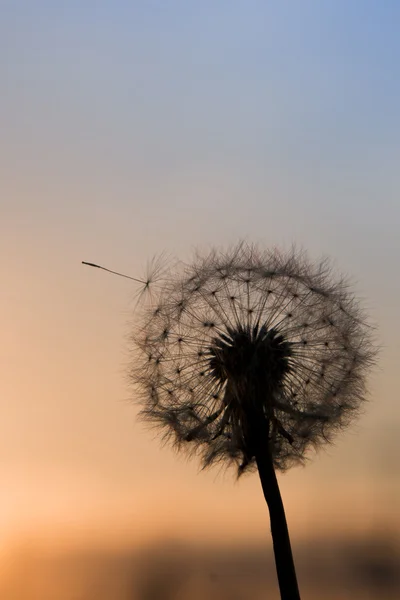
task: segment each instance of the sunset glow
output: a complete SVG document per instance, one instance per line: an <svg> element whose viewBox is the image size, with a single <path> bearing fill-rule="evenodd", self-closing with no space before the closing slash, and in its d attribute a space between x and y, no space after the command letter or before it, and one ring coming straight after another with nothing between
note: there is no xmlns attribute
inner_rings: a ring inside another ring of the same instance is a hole
<svg viewBox="0 0 400 600"><path fill-rule="evenodd" d="M0 20L1 64L0 237L2 341L0 349L0 444L2 492L0 499L0 561L5 571L36 552L80 548L138 548L172 539L189 544L270 544L268 512L255 474L236 481L234 471L200 471L199 463L177 455L137 419L138 406L126 376L132 356L129 336L135 323L136 283L81 264L88 260L141 279L151 258L162 253L189 260L194 249L233 245L240 237L267 246L303 246L312 258L331 257L340 272L349 273L355 291L375 325L380 350L378 363L369 376L369 401L361 418L307 465L278 476L294 546L315 539L357 538L381 527L400 535L399 499L400 413L398 398L399 328L400 188L400 85L398 76L400 7L395 2L265 3L129 3L69 3L61 7L46 0L33 2L6 2ZM36 600L33 587L14 591L5 600Z"/></svg>

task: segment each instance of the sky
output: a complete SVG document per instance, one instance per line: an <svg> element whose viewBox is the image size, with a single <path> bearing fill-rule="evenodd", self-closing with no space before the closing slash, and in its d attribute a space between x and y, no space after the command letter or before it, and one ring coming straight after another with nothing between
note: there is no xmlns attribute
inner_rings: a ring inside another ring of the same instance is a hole
<svg viewBox="0 0 400 600"><path fill-rule="evenodd" d="M85 259L140 278L149 260L161 251L187 260L195 248L224 247L242 238L268 246L302 245L312 258L329 255L339 270L349 275L374 324L381 349L377 367L371 372L369 402L363 417L305 469L293 469L279 479L293 538L304 538L311 533L361 530L392 515L399 497L399 436L398 375L400 327L397 312L399 304L400 145L399 4L394 1L310 1L131 2L17 1L1 3L0 36L0 238L2 343L0 347L0 473L5 492L0 497L1 550L30 541L53 544L105 540L110 544L138 544L161 537L213 540L259 540L269 535L268 516L256 475L236 482L233 473L199 472L199 464L176 455L138 422L135 402L125 374L132 358L127 340L134 323L135 283L81 265Z"/></svg>

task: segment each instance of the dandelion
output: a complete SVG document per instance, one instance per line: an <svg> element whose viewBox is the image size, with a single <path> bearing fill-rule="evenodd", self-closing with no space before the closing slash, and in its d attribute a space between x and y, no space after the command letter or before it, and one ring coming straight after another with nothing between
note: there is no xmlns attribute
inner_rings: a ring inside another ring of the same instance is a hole
<svg viewBox="0 0 400 600"><path fill-rule="evenodd" d="M131 379L139 388L142 418L163 430L165 437L179 449L200 455L203 468L218 463L235 466L238 475L257 469L269 511L274 552L281 599L300 599L287 524L276 473L306 462L308 451L332 440L334 435L359 415L366 396L365 377L375 355L373 340L362 311L343 278L336 278L327 260L313 265L302 252L262 251L255 246L240 243L228 252L213 251L203 257L199 254L191 265L177 264L144 307L143 315L134 337L137 353Z"/></svg>

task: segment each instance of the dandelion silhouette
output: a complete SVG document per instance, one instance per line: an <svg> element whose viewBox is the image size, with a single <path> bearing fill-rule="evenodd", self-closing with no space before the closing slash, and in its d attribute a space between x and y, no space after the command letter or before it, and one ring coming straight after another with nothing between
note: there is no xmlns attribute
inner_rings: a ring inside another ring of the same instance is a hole
<svg viewBox="0 0 400 600"><path fill-rule="evenodd" d="M331 440L335 433L348 425L359 413L365 398L365 375L375 356L370 329L358 304L343 278L336 280L328 261L313 265L302 252L261 251L255 246L241 243L226 253L213 250L205 257L197 256L191 265L178 265L161 281L144 309L141 321L133 338L136 350L132 379L140 391L142 418L163 430L165 436L178 448L200 455L204 468L219 463L235 465L239 476L247 471L258 470L264 495L269 509L277 574L282 600L295 600L300 598L284 509L275 472L306 462L306 451Z"/></svg>

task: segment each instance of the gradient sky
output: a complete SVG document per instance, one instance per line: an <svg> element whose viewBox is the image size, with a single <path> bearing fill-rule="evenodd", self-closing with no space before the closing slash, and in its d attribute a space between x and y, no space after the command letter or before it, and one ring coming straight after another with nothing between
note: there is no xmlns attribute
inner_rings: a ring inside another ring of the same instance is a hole
<svg viewBox="0 0 400 600"><path fill-rule="evenodd" d="M0 349L0 454L1 468L0 539L103 537L132 542L164 535L223 539L269 536L268 514L255 475L234 483L234 474L198 473L198 465L172 454L138 423L125 378L135 284L80 265L86 259L139 277L152 255L164 251L186 259L195 247L230 244L241 237L267 245L303 244L312 257L331 256L340 270L350 274L377 328L382 349L378 366L370 378L371 402L364 417L306 469L295 469L280 479L292 534L348 527L351 519L362 526L397 506L400 414L398 392L400 278L397 273L400 256L400 77L400 4L394 1L279 1L126 2L2 1L0 12L0 235L2 343Z"/></svg>

